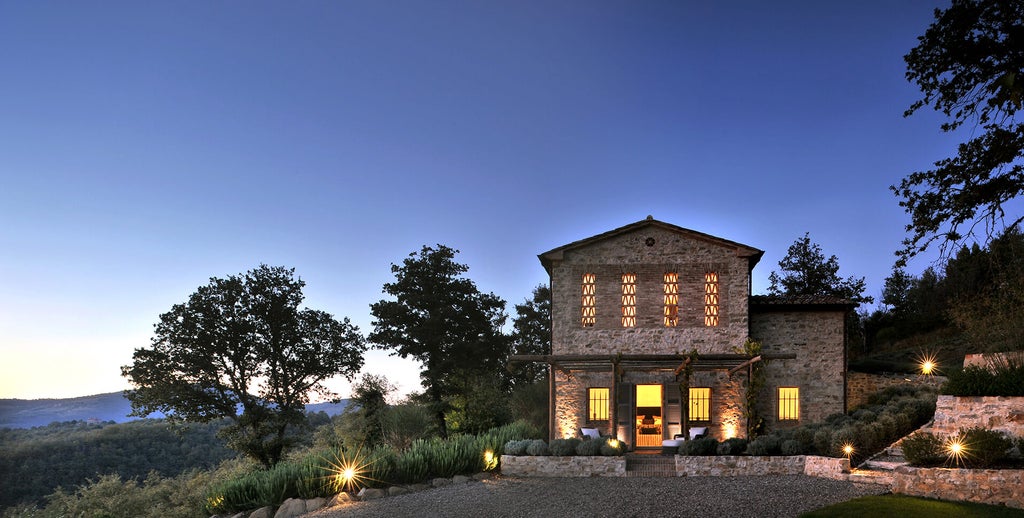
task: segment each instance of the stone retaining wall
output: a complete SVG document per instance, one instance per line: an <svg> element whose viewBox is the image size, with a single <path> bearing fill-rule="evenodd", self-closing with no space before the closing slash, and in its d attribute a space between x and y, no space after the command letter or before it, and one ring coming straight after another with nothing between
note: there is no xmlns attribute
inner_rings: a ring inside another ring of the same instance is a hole
<svg viewBox="0 0 1024 518"><path fill-rule="evenodd" d="M810 476L840 480L847 480L851 471L850 460L846 458L836 458L816 456L806 456L804 466L803 474Z"/></svg>
<svg viewBox="0 0 1024 518"><path fill-rule="evenodd" d="M899 467L894 472L892 490L895 493L946 500L966 501L1024 509L1024 491L1020 491L1024 484L1024 470L974 470L964 469Z"/></svg>
<svg viewBox="0 0 1024 518"><path fill-rule="evenodd" d="M693 456L675 455L676 476L732 476L755 475L795 475L804 473L804 456Z"/></svg>
<svg viewBox="0 0 1024 518"><path fill-rule="evenodd" d="M501 455L501 471L503 475L526 477L624 477L626 472L626 458L621 456L521 456Z"/></svg>
<svg viewBox="0 0 1024 518"><path fill-rule="evenodd" d="M956 434L961 428L981 427L1004 432L1015 437L1024 437L1024 397L965 397L942 395L937 400L935 417L930 431L940 436Z"/></svg>
<svg viewBox="0 0 1024 518"><path fill-rule="evenodd" d="M933 387L937 389L948 379L943 376L930 376L910 374L886 373L873 374L849 371L847 375L847 408L852 409L867 403L871 395L890 387L904 385L920 386L924 385Z"/></svg>

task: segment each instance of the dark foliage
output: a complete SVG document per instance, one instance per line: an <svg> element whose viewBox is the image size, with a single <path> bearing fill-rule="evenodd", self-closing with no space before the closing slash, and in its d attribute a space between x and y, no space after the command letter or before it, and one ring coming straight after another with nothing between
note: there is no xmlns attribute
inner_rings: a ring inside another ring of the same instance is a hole
<svg viewBox="0 0 1024 518"><path fill-rule="evenodd" d="M943 131L953 131L965 124L973 125L972 138L960 145L956 156L935 162L935 169L913 173L891 188L911 218L906 230L911 233L898 253L901 263L926 249L937 240L943 255L953 252L972 239L991 239L1006 218L1004 207L1024 192L1024 124L1016 122L1015 115L1024 100L1024 3L1017 0L953 0L948 9L935 11L935 20L911 51L904 58L907 64L906 78L920 88L923 96L905 112L907 117L926 105L942 113L949 119L941 126ZM1021 221L1021 215L1010 215L1010 227Z"/></svg>
<svg viewBox="0 0 1024 518"><path fill-rule="evenodd" d="M222 461L235 455L216 435L227 424L225 420L173 427L163 420L144 420L120 424L108 423L94 424L78 421L59 423L31 429L0 429L0 509L20 502L37 503L58 488L70 490L102 475L117 475L124 479L144 479L152 471L164 477L173 477L192 469L211 469Z"/></svg>

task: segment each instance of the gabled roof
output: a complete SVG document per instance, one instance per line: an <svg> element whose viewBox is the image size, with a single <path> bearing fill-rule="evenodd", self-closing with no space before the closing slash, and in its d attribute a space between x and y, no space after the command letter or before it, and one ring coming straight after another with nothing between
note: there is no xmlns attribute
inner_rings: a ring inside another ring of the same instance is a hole
<svg viewBox="0 0 1024 518"><path fill-rule="evenodd" d="M846 311L854 309L858 304L844 298L826 295L803 295L787 296L765 295L752 295L749 300L751 312L785 311L792 310L815 310L826 311L839 310Z"/></svg>
<svg viewBox="0 0 1024 518"><path fill-rule="evenodd" d="M749 268L752 269L763 256L764 251L750 246L656 220L649 215L646 219L617 228L594 236L576 241L553 249L538 255L542 264L550 274L554 261L561 260L565 252L587 246L600 241L624 234L650 227L656 228L683 235L691 239L700 240L724 247L734 249L737 257L746 257L749 261Z"/></svg>

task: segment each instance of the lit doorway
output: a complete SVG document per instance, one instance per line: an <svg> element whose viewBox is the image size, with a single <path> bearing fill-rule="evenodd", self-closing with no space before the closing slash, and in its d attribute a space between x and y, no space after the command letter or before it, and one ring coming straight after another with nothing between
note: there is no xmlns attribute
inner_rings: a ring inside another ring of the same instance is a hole
<svg viewBox="0 0 1024 518"><path fill-rule="evenodd" d="M636 385L636 399L635 426L636 448L662 447L663 426L662 385L651 385Z"/></svg>

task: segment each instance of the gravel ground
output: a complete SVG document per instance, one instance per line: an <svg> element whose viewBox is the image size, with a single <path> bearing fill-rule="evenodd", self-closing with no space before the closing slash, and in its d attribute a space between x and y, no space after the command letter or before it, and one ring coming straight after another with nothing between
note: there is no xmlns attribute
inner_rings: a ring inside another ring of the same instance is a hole
<svg viewBox="0 0 1024 518"><path fill-rule="evenodd" d="M795 517L802 513L861 496L886 492L885 488L806 476L739 477L619 478L501 478L455 486L449 486L327 509L308 514L308 518L331 518L354 517L362 518L431 517L604 517L608 516L627 517L746 518Z"/></svg>

